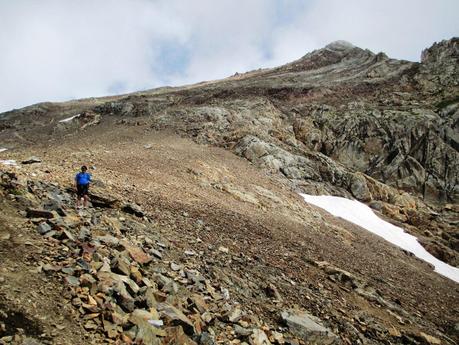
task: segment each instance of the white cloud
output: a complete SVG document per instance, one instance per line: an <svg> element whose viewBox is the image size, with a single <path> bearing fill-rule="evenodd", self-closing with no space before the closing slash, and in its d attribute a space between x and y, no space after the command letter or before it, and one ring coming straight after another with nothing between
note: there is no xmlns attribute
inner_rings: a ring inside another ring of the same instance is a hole
<svg viewBox="0 0 459 345"><path fill-rule="evenodd" d="M307 24L303 29L318 40L319 45L338 39L347 40L363 48L368 48L376 52L383 51L392 57L418 61L420 56L421 50L431 45L434 41L449 38L459 34L459 2L452 0L429 1L431 0L375 1L349 0L345 1L335 0L317 1L313 7L304 14L304 20Z"/></svg>
<svg viewBox="0 0 459 345"><path fill-rule="evenodd" d="M152 72L151 66L154 61L161 58L156 55L157 47L163 42L169 40L180 41L186 39L186 31L179 21L169 19L160 6L153 6L145 1L112 1L81 1L77 2L63 1L18 1L1 3L0 29L0 74L3 78L0 88L0 107L4 109L13 106L39 101L66 99L72 97L95 96L104 95L114 85L124 85L125 90L132 90L149 87L160 78Z"/></svg>
<svg viewBox="0 0 459 345"><path fill-rule="evenodd" d="M0 0L0 112L37 102L106 95L116 92L125 92L165 85L175 85L219 78L256 68L286 63L337 39L347 40L359 46L376 51L384 51L393 57L417 60L422 49L435 41L459 35L459 2L452 0L433 1L423 0L388 1L341 0L193 0L82 0L78 1L62 0Z"/></svg>

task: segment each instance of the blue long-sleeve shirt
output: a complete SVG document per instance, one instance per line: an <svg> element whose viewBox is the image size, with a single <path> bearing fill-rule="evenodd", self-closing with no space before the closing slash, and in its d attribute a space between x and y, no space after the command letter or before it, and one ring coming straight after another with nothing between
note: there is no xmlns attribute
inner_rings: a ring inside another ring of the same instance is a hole
<svg viewBox="0 0 459 345"><path fill-rule="evenodd" d="M79 185L86 185L90 183L91 181L91 176L89 173L85 172L80 172L76 174L75 179L76 183Z"/></svg>

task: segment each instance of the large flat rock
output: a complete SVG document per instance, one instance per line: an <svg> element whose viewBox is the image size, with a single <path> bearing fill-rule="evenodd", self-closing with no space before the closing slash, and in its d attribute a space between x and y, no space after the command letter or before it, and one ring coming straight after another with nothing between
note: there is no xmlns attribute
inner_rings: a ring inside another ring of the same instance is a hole
<svg viewBox="0 0 459 345"><path fill-rule="evenodd" d="M281 317L288 327L291 333L301 338L309 344L338 344L338 337L328 329L321 325L319 319L304 311L292 310L288 310L281 313Z"/></svg>

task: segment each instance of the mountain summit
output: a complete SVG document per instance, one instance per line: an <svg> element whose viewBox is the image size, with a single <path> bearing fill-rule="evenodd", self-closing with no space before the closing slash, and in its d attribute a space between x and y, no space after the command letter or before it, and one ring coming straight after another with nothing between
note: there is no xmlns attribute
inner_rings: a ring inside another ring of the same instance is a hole
<svg viewBox="0 0 459 345"><path fill-rule="evenodd" d="M56 103L43 103L0 114L0 170L1 174L0 255L5 270L0 272L0 337L35 338L44 333L43 341L63 343L117 343L262 344L336 343L351 344L452 344L457 342L457 284L434 271L432 266L359 226L336 217L304 201L298 194L342 197L365 204L358 207L406 230L411 241L454 271L459 264L457 227L459 216L459 90L458 37L437 43L423 52L420 63L398 60L338 41L283 66L235 75L221 80L180 87L155 89L124 95ZM94 207L82 211L73 209L73 175L83 163L89 166L95 180L90 194ZM15 315L21 324L4 315Z"/></svg>
<svg viewBox="0 0 459 345"><path fill-rule="evenodd" d="M325 46L325 49L334 50L347 50L351 49L356 48L354 45L346 41L342 40L338 40L333 42L332 42Z"/></svg>

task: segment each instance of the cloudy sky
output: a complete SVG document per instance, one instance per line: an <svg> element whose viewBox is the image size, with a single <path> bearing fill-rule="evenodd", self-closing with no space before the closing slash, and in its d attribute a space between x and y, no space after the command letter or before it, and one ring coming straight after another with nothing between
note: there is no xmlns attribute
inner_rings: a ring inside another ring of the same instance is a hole
<svg viewBox="0 0 459 345"><path fill-rule="evenodd" d="M392 57L418 61L422 49L437 41L459 35L459 0L250 0L77 0L0 0L0 112L42 101L55 101L122 93L166 85L178 85L219 78L254 69L279 65L296 59L335 40L346 40L356 45L376 52L383 51Z"/></svg>

